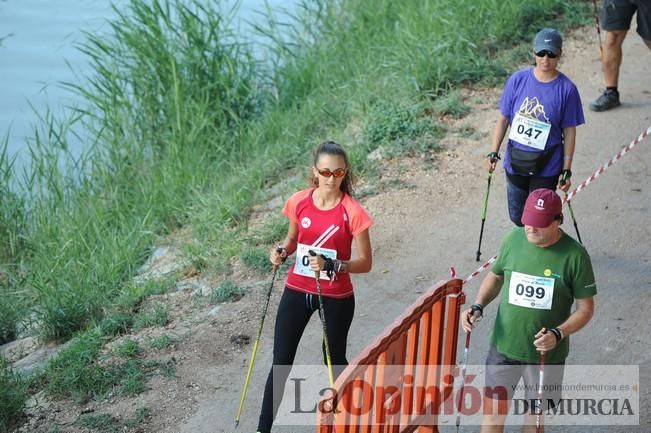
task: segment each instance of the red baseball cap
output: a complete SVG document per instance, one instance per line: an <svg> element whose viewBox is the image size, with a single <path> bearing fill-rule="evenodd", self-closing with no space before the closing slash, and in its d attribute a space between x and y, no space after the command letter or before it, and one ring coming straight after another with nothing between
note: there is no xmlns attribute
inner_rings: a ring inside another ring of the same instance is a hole
<svg viewBox="0 0 651 433"><path fill-rule="evenodd" d="M531 192L528 197L525 204L523 214L521 220L522 224L531 226L537 228L544 228L549 226L553 221L562 211L562 200L555 191L549 189L541 188Z"/></svg>

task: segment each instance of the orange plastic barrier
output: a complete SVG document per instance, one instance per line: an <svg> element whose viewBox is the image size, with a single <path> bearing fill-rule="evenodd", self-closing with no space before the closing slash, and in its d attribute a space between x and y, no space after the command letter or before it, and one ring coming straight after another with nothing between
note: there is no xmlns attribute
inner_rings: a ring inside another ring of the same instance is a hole
<svg viewBox="0 0 651 433"><path fill-rule="evenodd" d="M456 361L460 308L465 301L460 278L439 283L427 291L386 329L376 340L359 354L342 373L335 382L334 392L320 401L317 422L317 433L438 433L437 416L442 405L455 403L451 395L453 391L453 371Z"/></svg>

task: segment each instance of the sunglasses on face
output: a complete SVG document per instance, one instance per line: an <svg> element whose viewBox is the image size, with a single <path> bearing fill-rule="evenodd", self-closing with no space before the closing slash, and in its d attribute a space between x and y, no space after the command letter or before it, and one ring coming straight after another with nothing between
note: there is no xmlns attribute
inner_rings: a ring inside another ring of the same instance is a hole
<svg viewBox="0 0 651 433"><path fill-rule="evenodd" d="M558 57L558 55L551 52L552 51L545 50L540 51L535 53L536 56L541 58L546 56L551 59L554 59Z"/></svg>
<svg viewBox="0 0 651 433"><path fill-rule="evenodd" d="M346 169L344 168L339 168L332 171L329 169L324 169L322 170L317 168L318 173L322 176L328 178L332 176L336 177L334 178L339 178L343 177L346 173Z"/></svg>

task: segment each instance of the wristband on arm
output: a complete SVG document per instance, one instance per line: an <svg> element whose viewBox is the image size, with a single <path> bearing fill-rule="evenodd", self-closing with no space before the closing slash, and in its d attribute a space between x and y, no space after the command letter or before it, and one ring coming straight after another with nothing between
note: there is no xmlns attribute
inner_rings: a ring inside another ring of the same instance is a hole
<svg viewBox="0 0 651 433"><path fill-rule="evenodd" d="M556 328L550 328L549 331L555 336L556 340L557 343L561 341L563 338L562 331L558 328L554 327Z"/></svg>
<svg viewBox="0 0 651 433"><path fill-rule="evenodd" d="M326 262L324 266L323 270L327 272L329 277L331 277L330 273L331 274L337 273L346 272L347 268L347 263L341 260L328 258L324 255L320 255Z"/></svg>
<svg viewBox="0 0 651 433"><path fill-rule="evenodd" d="M475 315L473 314L477 311L481 312L480 313L480 317L483 317L483 306L480 304L472 304L471 307L471 314Z"/></svg>
<svg viewBox="0 0 651 433"><path fill-rule="evenodd" d="M323 268L322 270L327 273L326 274L330 280L332 280L335 274L336 270L336 260L334 260L322 254L321 253L321 257L324 259L325 263Z"/></svg>

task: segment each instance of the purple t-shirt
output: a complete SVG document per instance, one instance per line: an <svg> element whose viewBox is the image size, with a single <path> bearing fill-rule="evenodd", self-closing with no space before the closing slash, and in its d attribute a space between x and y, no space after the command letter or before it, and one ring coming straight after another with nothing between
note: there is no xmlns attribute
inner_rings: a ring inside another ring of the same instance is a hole
<svg viewBox="0 0 651 433"><path fill-rule="evenodd" d="M556 176L562 171L564 153L563 144L563 128L578 126L585 123L580 95L575 85L568 77L561 73L552 81L545 83L539 81L535 78L533 68L526 68L512 74L508 79L499 102L500 111L509 121L510 126L518 113L551 125L544 151L552 149L553 154L544 168L536 176ZM541 150L509 139L504 158L504 168L510 175L514 172L511 166L509 147L513 146L524 151L539 151Z"/></svg>

